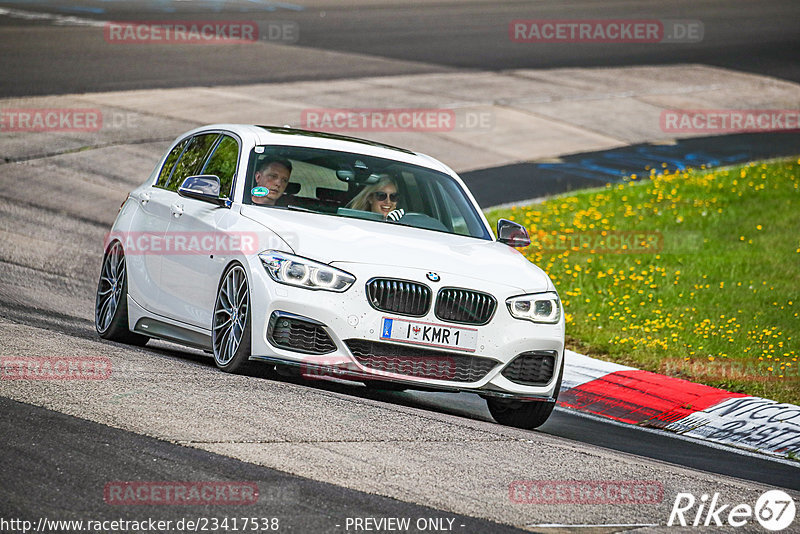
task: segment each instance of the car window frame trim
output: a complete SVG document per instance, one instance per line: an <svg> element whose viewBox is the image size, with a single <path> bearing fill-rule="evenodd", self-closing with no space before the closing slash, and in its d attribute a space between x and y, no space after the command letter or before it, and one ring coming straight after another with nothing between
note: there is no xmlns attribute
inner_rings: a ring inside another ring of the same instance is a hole
<svg viewBox="0 0 800 534"><path fill-rule="evenodd" d="M238 150L236 160L236 166L233 173L230 190L227 197L232 203L235 189L237 175L240 167L242 148L242 142L235 133L222 130L218 132L222 134L217 140L207 155L200 173L204 174L210 160L221 143L225 136L232 138L237 144Z"/></svg>
<svg viewBox="0 0 800 534"><path fill-rule="evenodd" d="M238 146L237 165L231 186L231 196L235 197L235 190L237 183L238 174L241 167L241 163L243 148L243 142L240 136L231 130L217 129L203 130L183 137L173 144L167 152L163 162L166 164L166 159L172 151L183 141L190 140L196 136L216 133L230 136L236 141ZM173 191L166 187L157 185L161 172L156 174L155 180L150 187L162 190L168 193L178 194L177 190ZM171 182L177 164L183 156L190 143L187 143L176 160L174 165L167 180L167 184ZM204 158L203 169L207 165L208 159L221 141L223 137L219 137ZM235 201L235 199L229 196L227 205L219 207L231 208ZM161 168L163 171L163 163Z"/></svg>

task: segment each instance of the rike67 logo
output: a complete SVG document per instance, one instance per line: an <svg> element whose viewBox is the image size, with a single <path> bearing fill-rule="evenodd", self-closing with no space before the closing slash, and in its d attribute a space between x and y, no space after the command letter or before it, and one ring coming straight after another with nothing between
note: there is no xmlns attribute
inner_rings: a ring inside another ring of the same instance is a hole
<svg viewBox="0 0 800 534"><path fill-rule="evenodd" d="M764 528L770 531L781 531L793 524L796 513L796 505L791 496L780 490L770 490L761 495L756 501L755 506L745 503L724 503L720 498L720 493L714 493L712 497L704 493L698 500L692 493L678 493L666 526L721 526L742 527L755 520Z"/></svg>

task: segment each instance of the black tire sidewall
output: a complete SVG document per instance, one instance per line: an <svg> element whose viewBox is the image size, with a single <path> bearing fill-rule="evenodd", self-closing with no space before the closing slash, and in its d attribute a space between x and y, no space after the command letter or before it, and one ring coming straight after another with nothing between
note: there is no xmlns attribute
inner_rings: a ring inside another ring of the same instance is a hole
<svg viewBox="0 0 800 534"><path fill-rule="evenodd" d="M565 363L563 356L553 395L553 401L547 402L529 401L525 402L521 401L516 405L503 399L487 398L487 406L492 416L498 423L519 428L534 429L544 424L547 420L555 407L560 391Z"/></svg>
<svg viewBox="0 0 800 534"><path fill-rule="evenodd" d="M249 359L251 351L252 341L251 337L252 333L252 300L250 292L250 285L246 269L238 262L230 265L226 268L219 282L214 307L214 316L212 316L212 350L216 366L222 371L232 373L242 373L250 367L250 363ZM241 268L244 274L247 287L248 297L248 308L241 340L233 357L227 364L221 365L218 360L215 350L215 344L214 317L216 313L219 300L219 294L223 283L230 271L238 267Z"/></svg>
<svg viewBox="0 0 800 534"><path fill-rule="evenodd" d="M108 327L104 332L99 329L97 312L98 300L101 284L99 279L96 292L95 309L95 328L99 336L104 339L114 341L141 346L147 343L150 337L130 331L129 326L127 301L128 293L128 277L127 264L125 264L125 274L122 280L122 284L119 301L113 315ZM115 240L108 248L104 254L100 277L102 278L105 264L112 249L116 246L120 246L121 261L126 263L126 258L122 244Z"/></svg>

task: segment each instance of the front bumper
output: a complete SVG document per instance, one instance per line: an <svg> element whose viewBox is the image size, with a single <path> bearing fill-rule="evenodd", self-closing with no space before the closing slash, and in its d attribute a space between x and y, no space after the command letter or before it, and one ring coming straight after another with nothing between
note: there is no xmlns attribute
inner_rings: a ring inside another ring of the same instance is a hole
<svg viewBox="0 0 800 534"><path fill-rule="evenodd" d="M443 391L469 391L485 396L544 401L553 400L564 351L564 318L557 325L539 324L513 318L505 306L506 299L521 293L520 288L446 273L446 285L489 293L497 299L497 310L486 325L466 325L447 322L436 317L433 304L423 317L411 317L375 310L367 300L366 280L382 276L425 284L435 293L441 284L426 280L426 272L408 268L338 263L334 265L356 276L356 283L344 293L309 290L276 283L269 277L257 259L250 264L251 277L252 359L298 366L306 377L329 377L353 380L381 380L400 383L409 388ZM474 353L438 347L434 349L381 339L384 316L478 330ZM309 323L307 338L323 330L331 342L303 346L314 350L287 349L275 340L275 323L282 318ZM540 380L534 386L510 379L519 377L508 366L519 354L532 353L552 355L552 369L547 380Z"/></svg>

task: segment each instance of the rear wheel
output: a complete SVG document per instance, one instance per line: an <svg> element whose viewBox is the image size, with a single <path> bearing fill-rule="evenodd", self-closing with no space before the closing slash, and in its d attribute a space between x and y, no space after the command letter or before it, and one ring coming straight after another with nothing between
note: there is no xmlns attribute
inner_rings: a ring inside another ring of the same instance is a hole
<svg viewBox="0 0 800 534"><path fill-rule="evenodd" d="M243 267L238 264L234 264L225 271L219 286L214 310L212 335L213 353L216 365L225 372L240 373L246 371L250 364L251 340L250 301L249 289L246 274Z"/></svg>
<svg viewBox="0 0 800 534"><path fill-rule="evenodd" d="M95 315L95 324L98 334L104 339L141 346L145 345L149 337L129 331L127 301L127 276L125 259L122 245L118 242L114 242L109 248L105 255L96 294Z"/></svg>
<svg viewBox="0 0 800 534"><path fill-rule="evenodd" d="M498 398L486 398L487 406L493 418L500 424L526 429L534 429L544 424L551 414L556 404L562 381L564 362L561 367L555 389L553 402L527 401L517 401Z"/></svg>

